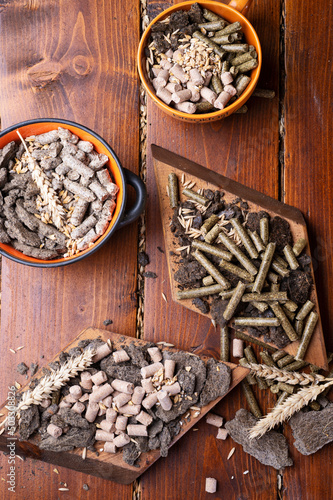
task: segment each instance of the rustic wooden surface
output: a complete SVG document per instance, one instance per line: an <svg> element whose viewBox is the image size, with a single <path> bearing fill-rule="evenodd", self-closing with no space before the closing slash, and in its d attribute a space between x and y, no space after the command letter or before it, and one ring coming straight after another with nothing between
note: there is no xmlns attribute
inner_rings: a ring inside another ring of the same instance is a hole
<svg viewBox="0 0 333 500"><path fill-rule="evenodd" d="M139 152L138 129L138 84L135 65L135 53L139 38L139 3L133 0L126 1L126 9L115 10L115 4L109 1L81 0L14 0L10 2L0 2L1 44L0 80L2 97L0 111L3 128L26 119L49 117L72 119L93 129L112 145L124 167L137 172ZM51 358L86 326L103 327L103 321L110 319L114 322L108 329L128 335L135 335L136 317L137 224L116 234L99 252L77 264L57 269L34 269L3 259L2 270L2 303L0 356L2 364L1 401L7 397L7 387L13 380L16 364L21 361L30 362ZM69 496L96 498L96 490L100 499L107 498L113 483L59 468L59 476L51 465L35 464L28 460L17 469L17 498L59 498L60 481L68 483ZM132 486L117 485L117 497L124 500L132 498ZM5 457L1 456L1 477L5 477L8 465ZM26 347L14 356L8 350L22 345ZM84 482L90 486L90 494L81 489ZM6 499L8 491L1 483L0 490ZM124 134L130 131L131 140L123 141ZM128 96L120 101L119 96Z"/></svg>
<svg viewBox="0 0 333 500"><path fill-rule="evenodd" d="M328 287L333 278L332 259L332 177L330 165L332 159L331 86L330 74L332 57L329 28L332 24L332 1L320 0L316 3L266 0L254 0L248 15L259 35L263 50L263 69L259 86L277 91L277 97L271 101L254 98L248 103L249 113L208 125L196 126L175 122L148 102L148 144L155 143L301 209L307 219L313 254L317 263L316 276L323 323L329 349L333 351L333 299ZM136 171L138 167L138 82L135 72L135 52L139 37L139 1L129 0L124 9L117 9L115 0L58 1L50 0L0 0L1 43L0 74L1 95L0 112L3 127L28 118L53 116L76 120L94 129L113 145L124 166ZM135 333L135 285L137 232L134 224L130 230L117 234L107 247L75 267L46 272L15 265L3 259L1 336L0 355L2 362L1 402L6 396L6 385L13 381L14 366L21 361L38 361L43 354L48 359L89 323L101 328L104 319L113 319L110 330L130 335ZM214 498L253 500L285 499L290 500L329 500L332 489L332 455L329 446L311 457L304 457L292 450L295 466L284 472L279 491L276 471L261 465L243 452L237 443L235 455L227 462L226 457L234 444L230 441L216 442L213 430L202 423L173 448L168 458L153 465L141 480L142 499L176 500L204 498L204 477L213 476L219 479L219 492ZM152 263L145 269L157 272L157 279L147 279L145 286L145 339L168 339L177 346L206 354L219 355L218 333L205 318L172 304L165 255L156 247L164 247L152 161L148 158L148 186L147 249ZM128 499L133 495L130 488L58 467L59 474L53 471L54 467L30 460L23 462L16 460L17 499L56 499L62 496L78 499ZM239 386L215 410L228 419L245 403ZM8 499L5 481L8 466L6 457L0 456L0 499ZM153 15L174 2L147 1L148 10ZM259 397L262 410L267 410L273 403L273 395ZM280 35L285 33L281 48L285 48L286 78L282 71L284 63L279 53ZM286 8L285 30L280 30L280 14ZM7 350L20 345L30 346L14 355ZM71 492L57 492L66 482ZM83 483L89 485L89 491L82 490ZM166 295L168 302L163 301L162 292Z"/></svg>

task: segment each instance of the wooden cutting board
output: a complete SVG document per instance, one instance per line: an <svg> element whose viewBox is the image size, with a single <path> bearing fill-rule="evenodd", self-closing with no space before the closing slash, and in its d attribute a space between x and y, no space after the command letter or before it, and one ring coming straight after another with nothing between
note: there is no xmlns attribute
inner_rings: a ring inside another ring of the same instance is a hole
<svg viewBox="0 0 333 500"><path fill-rule="evenodd" d="M159 449L140 454L140 467L130 466L122 460L122 450L115 454L111 454L99 451L103 446L102 442L95 443L95 449L99 452L99 456L88 450L86 458L82 459L83 448L67 452L54 452L43 450L38 447L38 436L30 441L16 441L16 455L24 456L79 471L123 484L130 484L156 461L161 457ZM89 327L82 332L68 345L61 350L66 351L78 345L79 341L86 339L94 339L98 337L105 341L110 338L115 349L119 349L121 345L128 345L133 342L138 346L148 344L145 341L113 333L95 328ZM191 416L190 421L184 419L181 432L172 440L170 447L192 428L195 424L223 398L221 396L207 405L201 408L200 416L194 417L195 411L190 410ZM231 369L231 383L228 393L248 374L249 370L240 366L230 363L226 363ZM0 437L0 451L8 452L7 446L12 437L4 432ZM3 416L1 420L5 419L8 412L4 403L0 409ZM41 368L36 375L38 379L43 376ZM60 352L49 362L58 360ZM172 352L177 352L176 348L166 347ZM206 356L199 356L205 361L210 358ZM22 391L27 390L29 386L25 386Z"/></svg>
<svg viewBox="0 0 333 500"><path fill-rule="evenodd" d="M249 211L256 212L263 210L273 217L277 215L285 219L289 222L294 241L304 237L309 242L306 224L303 215L298 209L280 202L257 191L243 185L211 170L155 145L151 145L156 179L158 189L159 199L169 272L173 300L185 307L199 314L203 314L193 305L191 299L181 300L177 299L178 284L173 276L178 267L179 254L174 253L175 249L179 247L179 243L170 230L170 224L173 214L166 188L168 184L168 175L173 172L177 175L179 182L184 174L186 180L191 180L196 183L194 189L218 189L224 192L224 201L230 203L236 198L240 198L248 203ZM314 275L312 264L310 264L313 283L310 299L315 305L314 310L318 313L319 318L305 357L306 361L324 369L328 369L326 352ZM299 340L286 346L284 350L292 355L296 354L299 343ZM311 257L309 243L304 251ZM186 199L183 195L180 195L182 201ZM210 312L206 316L211 318ZM269 344L276 348L275 344Z"/></svg>

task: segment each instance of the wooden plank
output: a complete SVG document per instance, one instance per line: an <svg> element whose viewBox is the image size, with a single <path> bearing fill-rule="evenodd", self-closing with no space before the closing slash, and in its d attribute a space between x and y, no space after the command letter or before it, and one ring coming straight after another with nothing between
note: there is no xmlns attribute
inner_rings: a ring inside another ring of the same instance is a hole
<svg viewBox="0 0 333 500"><path fill-rule="evenodd" d="M150 265L145 268L157 273L157 279L145 279L145 339L162 338L182 348L219 357L219 334L207 318L187 310L172 301L165 253L161 253L158 247L165 251L157 192L149 146L155 144L196 162L273 197L278 198L278 117L278 97L271 101L253 98L248 103L249 111L247 115L235 115L219 122L202 125L181 123L164 114L148 101L148 161L147 252L150 258ZM243 471L249 469L258 500L276 499L276 473L265 468L238 448L238 459L243 461L237 467L237 475L231 473L232 467L225 463L225 457L233 445L230 440L222 443L213 443L206 449L204 473L202 468L203 452L207 440L201 432L200 438L190 433L184 440L184 447L175 448L169 458L154 465L141 481L144 498L167 498L171 491L174 498L181 498L184 493L196 499L203 491L203 474L215 476L219 482L219 497L230 488L231 475L235 475L232 498L251 498L250 488L244 494L244 486L247 476L243 476ZM258 86L278 91L279 23L279 13L274 1L253 2L248 16L258 33L263 49L263 69ZM222 414L231 419L237 410L246 405L242 395L234 392L225 401ZM154 15L174 2L160 3L148 0L148 11ZM162 292L166 295L168 303L163 299ZM186 464L191 456L191 466ZM221 449L225 450L221 460ZM268 398L266 393L261 400Z"/></svg>
<svg viewBox="0 0 333 500"><path fill-rule="evenodd" d="M327 36L326 27L333 23L333 9L332 2L319 1L316 5L309 9L301 2L286 0L285 55L286 80L285 115L285 159L284 182L285 201L294 205L302 210L308 223L316 280L320 285L318 292L324 331L326 335L326 343L329 350L333 350L333 300L330 287L333 277L332 247L333 237L333 196L333 177L331 167L333 159L331 105L332 83L331 75L332 45ZM316 500L329 497L332 486L332 451L329 445L310 457L303 456L292 447L292 453L296 466L285 471L283 477L283 485L286 499L291 500L298 498ZM288 442L293 442L289 425L287 427ZM325 23L321 20L325 12ZM305 59L300 54L306 54Z"/></svg>
<svg viewBox="0 0 333 500"><path fill-rule="evenodd" d="M0 109L3 128L26 119L42 117L57 117L71 119L92 128L112 145L124 167L138 171L138 85L135 68L135 52L139 37L139 3L131 0L115 16L114 3L100 0L74 1L32 0L15 0L11 2L1 2L0 14L1 28L1 43L0 82L2 94ZM2 272L3 277L0 357L3 361L1 399L6 398L6 386L12 382L13 368L20 361L40 361L40 357L50 358L79 331L91 323L100 328L106 319L112 319L112 329L132 336L135 332L136 304L136 272L137 228L134 224L130 230L120 232L96 254L75 265L52 270L28 268L3 259ZM29 476L31 484L29 494L36 498L58 498L58 484L44 481L45 470L53 478L52 466L44 466L42 471L35 469L35 476L28 473L31 462L18 470L17 485L22 488ZM109 492L106 481L94 482L98 487L98 498L109 498ZM81 475L71 478L71 488L81 491L83 482L90 483ZM131 497L131 486L117 486L117 497L125 499ZM26 348L16 355L9 354L9 348L25 344ZM128 130L134 131L130 141L122 141ZM2 456L3 474L9 465ZM120 106L120 96L130 95L132 99L122 99Z"/></svg>

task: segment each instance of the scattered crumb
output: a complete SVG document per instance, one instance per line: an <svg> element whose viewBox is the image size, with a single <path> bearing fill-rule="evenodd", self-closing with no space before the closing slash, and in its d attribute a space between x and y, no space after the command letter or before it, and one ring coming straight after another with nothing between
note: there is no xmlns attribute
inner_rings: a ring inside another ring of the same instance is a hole
<svg viewBox="0 0 333 500"><path fill-rule="evenodd" d="M164 293L162 291L162 296L165 301L166 303L167 301L167 299Z"/></svg>
<svg viewBox="0 0 333 500"><path fill-rule="evenodd" d="M231 476L231 479L234 479L234 476Z"/></svg>
<svg viewBox="0 0 333 500"><path fill-rule="evenodd" d="M26 346L21 346L17 348L16 347L16 351L18 351L24 348Z"/></svg>
<svg viewBox="0 0 333 500"><path fill-rule="evenodd" d="M249 473L249 470L247 470L243 472L243 475L245 475Z"/></svg>
<svg viewBox="0 0 333 500"><path fill-rule="evenodd" d="M69 491L69 489L67 488L59 488L58 491Z"/></svg>
<svg viewBox="0 0 333 500"><path fill-rule="evenodd" d="M198 431L198 428L194 428L191 430L195 431Z"/></svg>
<svg viewBox="0 0 333 500"><path fill-rule="evenodd" d="M110 319L107 319L103 321L104 326L107 326L113 323L114 322Z"/></svg>
<svg viewBox="0 0 333 500"><path fill-rule="evenodd" d="M52 472L56 472L54 473L59 474L59 472L56 468L52 470L54 471Z"/></svg>
<svg viewBox="0 0 333 500"><path fill-rule="evenodd" d="M227 457L227 460L229 460L233 455L235 451L235 447L233 447L230 451Z"/></svg>
<svg viewBox="0 0 333 500"><path fill-rule="evenodd" d="M10 348L9 347L9 351L15 354L16 352L16 351Z"/></svg>
<svg viewBox="0 0 333 500"><path fill-rule="evenodd" d="M87 484L83 484L83 488L86 492L87 491L89 490L89 486Z"/></svg>

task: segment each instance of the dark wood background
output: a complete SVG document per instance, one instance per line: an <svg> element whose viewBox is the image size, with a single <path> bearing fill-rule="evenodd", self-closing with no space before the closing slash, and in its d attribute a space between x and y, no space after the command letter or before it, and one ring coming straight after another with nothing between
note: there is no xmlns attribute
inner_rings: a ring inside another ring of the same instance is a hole
<svg viewBox="0 0 333 500"><path fill-rule="evenodd" d="M146 236L150 265L145 269L156 272L157 279L145 279L144 339L169 341L179 347L219 356L219 332L205 319L172 303L165 256L157 247L164 248L157 196L149 145L155 143L301 209L308 223L323 325L328 349L333 351L333 302L330 286L333 277L332 198L332 105L331 62L333 57L330 30L332 23L332 0L319 0L315 3L265 0L254 0L248 16L258 33L263 48L263 69L258 86L276 91L274 100L250 98L247 115L235 115L223 121L205 125L184 124L169 118L148 101L148 149L147 176L148 198ZM128 0L123 5L111 0L57 0L0 0L0 85L1 93L0 112L3 128L28 118L53 117L72 119L97 131L112 145L124 166L135 172L139 171L139 83L136 71L135 54L140 34L140 6L138 1ZM112 319L109 330L134 336L136 329L137 223L128 228L118 233L101 251L81 263L56 270L38 270L15 264L6 259L2 260L2 296L0 357L2 364L0 400L6 399L8 385L15 379L25 382L14 370L19 361L42 363L49 359L84 328L91 325L104 329L103 320ZM261 465L230 440L217 442L214 430L202 422L196 432L192 431L171 449L168 458L159 460L141 479L140 484L127 487L61 468L33 461L16 461L16 497L20 499L99 498L127 499L131 498L180 500L205 498L204 479L209 476L218 478L220 488L214 497L226 500L268 500L280 498L291 500L330 500L333 486L331 448L327 447L311 457L304 457L291 447L295 465L282 473ZM226 420L246 404L239 386L216 408ZM8 498L6 479L8 466L6 457L0 456L0 499ZM151 17L173 3L148 0L147 9ZM272 406L273 399L267 391L258 395L264 412ZM22 345L26 347L14 355L8 350ZM61 483L67 484L70 492L58 492ZM233 445L237 450L228 462L226 458ZM290 430L286 425L286 433L291 444Z"/></svg>

